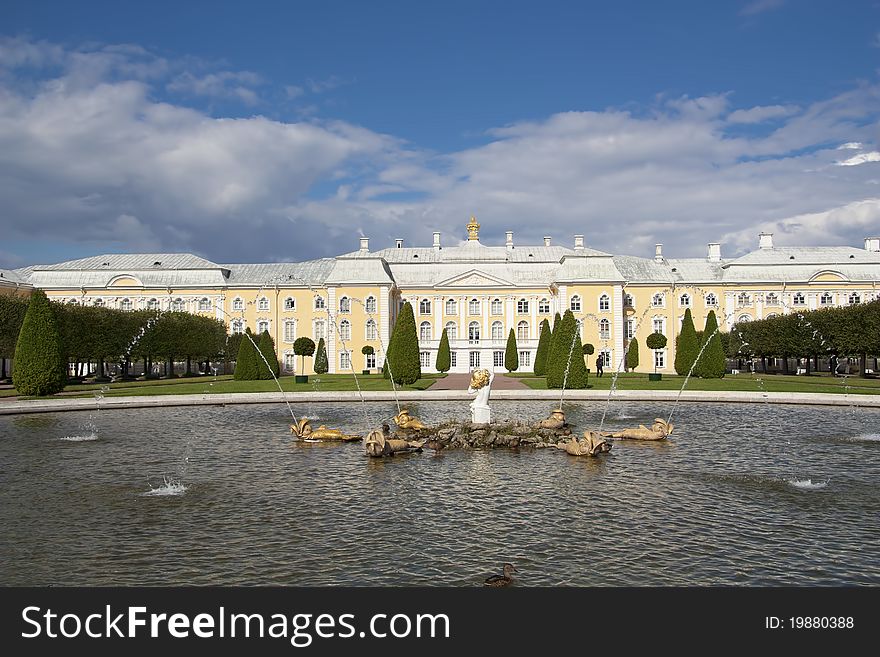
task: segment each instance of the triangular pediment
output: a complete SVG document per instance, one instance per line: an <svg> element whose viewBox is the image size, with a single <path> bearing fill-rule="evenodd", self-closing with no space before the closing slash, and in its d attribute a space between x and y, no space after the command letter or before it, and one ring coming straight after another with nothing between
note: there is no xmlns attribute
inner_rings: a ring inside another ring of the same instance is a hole
<svg viewBox="0 0 880 657"><path fill-rule="evenodd" d="M468 288L487 288L510 287L515 286L512 282L486 273L475 269L474 269L439 282L433 287L438 288L455 288L459 289Z"/></svg>

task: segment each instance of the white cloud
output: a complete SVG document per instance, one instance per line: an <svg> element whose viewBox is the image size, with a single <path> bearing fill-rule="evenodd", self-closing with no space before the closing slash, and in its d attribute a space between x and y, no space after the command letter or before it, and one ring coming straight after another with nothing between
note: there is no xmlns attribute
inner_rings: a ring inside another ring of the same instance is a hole
<svg viewBox="0 0 880 657"><path fill-rule="evenodd" d="M740 15L749 16L758 14L780 8L785 4L785 0L753 0L741 9Z"/></svg>
<svg viewBox="0 0 880 657"><path fill-rule="evenodd" d="M241 72L225 71L197 76L187 71L179 75L167 85L168 90L173 92L201 96L221 98L235 98L248 105L256 105L259 101L259 97L253 88L261 84L262 80L257 74L250 72Z"/></svg>
<svg viewBox="0 0 880 657"><path fill-rule="evenodd" d="M874 151L865 153L861 153L845 160L836 162L835 165L840 166L856 166L867 163L874 162L880 162L880 152Z"/></svg>
<svg viewBox="0 0 880 657"><path fill-rule="evenodd" d="M770 106L758 106L747 109L736 110L727 116L727 120L732 123L749 124L755 124L764 122L773 119L778 119L790 116L798 112L800 108L795 105L774 105Z"/></svg>
<svg viewBox="0 0 880 657"><path fill-rule="evenodd" d="M651 245L662 241L669 257L704 256L706 242L725 239L724 255L753 248L757 232L771 226L793 243L860 243L864 232L876 232L878 197L876 166L833 166L857 157L875 162L880 86L869 83L799 109L789 105L734 108L729 93L658 100L654 106L630 112L618 110L567 112L487 130L484 145L441 155L406 146L393 137L340 121L283 122L259 116L238 119L214 118L188 106L156 101L151 90L179 78L177 62L151 62L149 54L101 49L71 53L50 44L0 41L21 67L53 69L55 73L28 77L9 67L0 81L0 232L10 242L24 238L113 245L96 249L194 251L220 262L298 260L356 250L355 227L362 229L376 249L401 236L409 243L430 244L430 231L440 230L447 245L463 237L468 216L477 214L486 243L503 243L505 229L514 230L516 244L539 243L545 233L568 245L574 233L584 233L589 246L616 253L652 254ZM237 84L271 90L270 81L201 71L201 82L216 74L228 89ZM747 137L732 123L775 119L771 131ZM0 263L18 262L0 253Z"/></svg>

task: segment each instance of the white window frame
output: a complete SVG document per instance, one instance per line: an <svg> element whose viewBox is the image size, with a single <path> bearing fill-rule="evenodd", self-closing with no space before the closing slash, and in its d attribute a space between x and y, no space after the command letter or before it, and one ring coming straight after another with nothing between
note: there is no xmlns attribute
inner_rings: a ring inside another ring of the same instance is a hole
<svg viewBox="0 0 880 657"><path fill-rule="evenodd" d="M297 330L296 329L297 322L294 320L285 320L284 325L284 342L289 343L293 343L296 339Z"/></svg>
<svg viewBox="0 0 880 657"><path fill-rule="evenodd" d="M828 292L823 292L819 298L819 307L828 307L834 305L834 297L832 293Z"/></svg>
<svg viewBox="0 0 880 657"><path fill-rule="evenodd" d="M611 337L611 324L609 320L604 318L599 321L599 339L605 340L609 340Z"/></svg>
<svg viewBox="0 0 880 657"><path fill-rule="evenodd" d="M517 340L529 340L529 322L525 320L521 320L517 325L516 330L516 334Z"/></svg>
<svg viewBox="0 0 880 657"><path fill-rule="evenodd" d="M426 299L422 298L419 303L419 315L431 315L431 311L432 305L430 299Z"/></svg>
<svg viewBox="0 0 880 657"><path fill-rule="evenodd" d="M655 369L664 369L666 366L666 348L654 350L654 365Z"/></svg>
<svg viewBox="0 0 880 657"><path fill-rule="evenodd" d="M847 300L848 305L859 305L861 302L861 295L857 292L853 292L848 295Z"/></svg>
<svg viewBox="0 0 880 657"><path fill-rule="evenodd" d="M569 307L572 312L580 312L582 307L581 299L580 295L573 295L570 300Z"/></svg>
<svg viewBox="0 0 880 657"><path fill-rule="evenodd" d="M680 295L679 300L679 306L683 308L688 308L692 307L691 298L690 294L686 293Z"/></svg>
<svg viewBox="0 0 880 657"><path fill-rule="evenodd" d="M244 300L240 297L235 297L232 301L232 311L244 311Z"/></svg>
<svg viewBox="0 0 880 657"><path fill-rule="evenodd" d="M541 298L538 303L538 314L549 314L551 311L551 305L550 300L546 298Z"/></svg>
<svg viewBox="0 0 880 657"><path fill-rule="evenodd" d="M262 335L263 331L270 332L271 330L271 325L270 320L262 319L257 321L257 335ZM264 326L266 328L260 328Z"/></svg>
<svg viewBox="0 0 880 657"><path fill-rule="evenodd" d="M344 319L339 323L339 336L341 340L346 342L351 340L351 324L348 320Z"/></svg>
<svg viewBox="0 0 880 657"><path fill-rule="evenodd" d="M319 319L313 320L313 332L312 330L314 341L317 343L321 338L326 340L327 336L327 331L326 324L325 320Z"/></svg>
<svg viewBox="0 0 880 657"><path fill-rule="evenodd" d="M263 296L258 299L257 306L257 310L260 312L268 312L270 309L270 303L268 297Z"/></svg>
<svg viewBox="0 0 880 657"><path fill-rule="evenodd" d="M665 308L665 294L661 292L658 292L652 295L651 306L655 308Z"/></svg>
<svg viewBox="0 0 880 657"><path fill-rule="evenodd" d="M292 312L296 311L296 302L295 298L291 297L287 297L284 301L284 312Z"/></svg>
<svg viewBox="0 0 880 657"><path fill-rule="evenodd" d="M493 316L499 316L503 315L503 303L501 299L497 298L491 300L490 305L490 314Z"/></svg>
<svg viewBox="0 0 880 657"><path fill-rule="evenodd" d="M453 321L450 321L445 324L444 328L447 332L447 336L450 341L457 339L457 323Z"/></svg>
<svg viewBox="0 0 880 657"><path fill-rule="evenodd" d="M529 300L524 298L520 298L517 303L517 314L529 314Z"/></svg>
<svg viewBox="0 0 880 657"><path fill-rule="evenodd" d="M368 314L373 314L377 312L377 301L375 296L371 295L366 298L364 306L365 310Z"/></svg>
<svg viewBox="0 0 880 657"><path fill-rule="evenodd" d="M323 296L319 295L315 295L314 300L314 310L326 310L326 301Z"/></svg>
<svg viewBox="0 0 880 657"><path fill-rule="evenodd" d="M707 307L718 307L718 298L716 294L709 292L705 297L704 302Z"/></svg>
<svg viewBox="0 0 880 657"><path fill-rule="evenodd" d="M170 305L171 311L176 312L183 312L185 309L185 304L182 298L177 298L173 299Z"/></svg>
<svg viewBox="0 0 880 657"><path fill-rule="evenodd" d="M468 325L468 341L472 344L479 343L481 339L481 330L480 323L476 321L471 321Z"/></svg>
<svg viewBox="0 0 880 657"><path fill-rule="evenodd" d="M502 322L496 320L491 324L490 331L491 339L494 341L499 341L504 339L504 327Z"/></svg>
<svg viewBox="0 0 880 657"><path fill-rule="evenodd" d="M347 371L353 369L352 364L351 355L351 351L346 351L344 350L339 352L339 361L340 371Z"/></svg>
<svg viewBox="0 0 880 657"><path fill-rule="evenodd" d="M505 359L505 352L502 350L494 350L493 353L493 368L503 368Z"/></svg>
<svg viewBox="0 0 880 657"><path fill-rule="evenodd" d="M795 292L792 298L792 304L795 306L802 306L806 305L806 296L801 292Z"/></svg>
<svg viewBox="0 0 880 657"><path fill-rule="evenodd" d="M447 299L445 303L445 314L450 315L457 315L457 303L455 299Z"/></svg>
<svg viewBox="0 0 880 657"><path fill-rule="evenodd" d="M342 296L339 301L339 313L347 314L351 312L351 302L349 296Z"/></svg>
<svg viewBox="0 0 880 657"><path fill-rule="evenodd" d="M523 350L518 352L519 363L520 368L527 368L531 367L531 352L527 350Z"/></svg>
<svg viewBox="0 0 880 657"><path fill-rule="evenodd" d="M378 327L376 323L373 319L369 319L365 324L365 340L370 341L376 340L378 337Z"/></svg>
<svg viewBox="0 0 880 657"><path fill-rule="evenodd" d="M610 312L611 306L611 300L608 294L604 293L600 295L598 302L598 306L599 312Z"/></svg>
<svg viewBox="0 0 880 657"><path fill-rule="evenodd" d="M468 303L468 312L470 316L477 316L481 315L481 303L479 299L471 299Z"/></svg>
<svg viewBox="0 0 880 657"><path fill-rule="evenodd" d="M432 327L431 322L427 321L422 321L419 326L419 342L427 342L432 340Z"/></svg>

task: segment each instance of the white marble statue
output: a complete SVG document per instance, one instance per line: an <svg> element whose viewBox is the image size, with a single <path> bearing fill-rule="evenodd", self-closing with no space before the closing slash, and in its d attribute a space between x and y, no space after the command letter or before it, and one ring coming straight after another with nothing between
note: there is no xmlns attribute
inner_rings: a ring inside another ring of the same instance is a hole
<svg viewBox="0 0 880 657"><path fill-rule="evenodd" d="M471 402L470 406L472 411L472 423L487 424L491 421L490 409L488 403L491 385L494 378L494 372L484 369L475 369L472 373L468 393L476 395L475 400Z"/></svg>

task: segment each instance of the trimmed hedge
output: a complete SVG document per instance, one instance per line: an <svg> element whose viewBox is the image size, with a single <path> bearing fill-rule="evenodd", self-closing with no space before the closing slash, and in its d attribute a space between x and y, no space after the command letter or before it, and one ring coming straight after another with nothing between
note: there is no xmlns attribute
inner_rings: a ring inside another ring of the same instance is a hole
<svg viewBox="0 0 880 657"><path fill-rule="evenodd" d="M519 366L518 355L518 348L514 330L510 328L506 346L505 359L505 367L509 372L513 372L517 370Z"/></svg>
<svg viewBox="0 0 880 657"><path fill-rule="evenodd" d="M241 339L234 372L234 380L258 380L260 377L260 371L257 362L259 356L253 342L253 336L249 328L245 332L243 339Z"/></svg>
<svg viewBox="0 0 880 657"><path fill-rule="evenodd" d="M631 338L626 355L626 364L627 368L634 371L639 366L639 348L637 339Z"/></svg>
<svg viewBox="0 0 880 657"><path fill-rule="evenodd" d="M446 328L444 328L441 337L435 366L438 371L443 373L448 372L451 367L451 353L448 336Z"/></svg>
<svg viewBox="0 0 880 657"><path fill-rule="evenodd" d="M383 368L387 372L390 367L394 382L400 385L406 385L414 383L421 377L421 370L418 338L412 305L407 301L400 311L389 341L388 352L386 356L387 367Z"/></svg>
<svg viewBox="0 0 880 657"><path fill-rule="evenodd" d="M13 375L13 384L20 395L41 396L50 395L63 390L66 382L66 359L62 347L61 334L56 314L43 291L36 289L32 295L22 322L21 328L15 351L15 365Z"/></svg>
<svg viewBox="0 0 880 657"><path fill-rule="evenodd" d="M704 339L708 341L699 360L696 364L694 371L700 378L723 378L726 368L726 356L725 351L718 328L717 320L714 311L709 311L703 333Z"/></svg>
<svg viewBox="0 0 880 657"><path fill-rule="evenodd" d="M320 338L316 348L314 364L314 370L316 374L324 374L328 372L329 368L328 358L324 338Z"/></svg>
<svg viewBox="0 0 880 657"><path fill-rule="evenodd" d="M674 363L674 367L677 373L683 376L688 374L693 366L701 347L700 340L695 329L690 307L685 312L680 333L676 342L676 354Z"/></svg>
<svg viewBox="0 0 880 657"><path fill-rule="evenodd" d="M533 371L536 376L542 376L546 375L546 368L550 345L552 332L548 320L544 319L541 323L540 327L539 342L535 355Z"/></svg>
<svg viewBox="0 0 880 657"><path fill-rule="evenodd" d="M587 377L586 368L583 357L583 349L576 321L571 311L567 310L554 332L553 345L547 368L547 388L559 388L582 389L587 387ZM568 372L566 377L566 368Z"/></svg>

